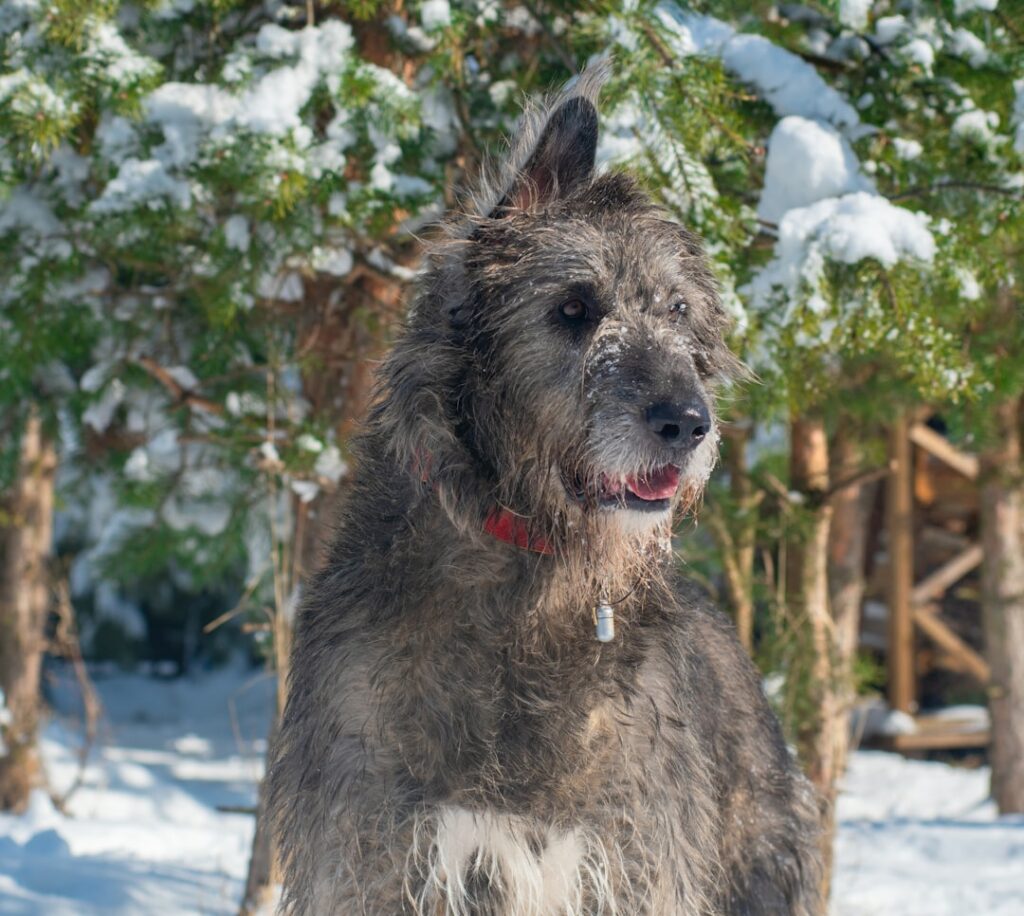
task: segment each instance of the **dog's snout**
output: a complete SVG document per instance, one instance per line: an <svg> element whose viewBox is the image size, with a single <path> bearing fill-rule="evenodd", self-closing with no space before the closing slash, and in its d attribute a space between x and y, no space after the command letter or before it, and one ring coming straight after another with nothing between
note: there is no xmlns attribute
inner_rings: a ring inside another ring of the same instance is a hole
<svg viewBox="0 0 1024 916"><path fill-rule="evenodd" d="M645 417L648 428L660 444L673 448L690 448L696 446L710 432L711 426L710 414L706 405L699 400L682 404L659 402L648 407L645 412Z"/></svg>

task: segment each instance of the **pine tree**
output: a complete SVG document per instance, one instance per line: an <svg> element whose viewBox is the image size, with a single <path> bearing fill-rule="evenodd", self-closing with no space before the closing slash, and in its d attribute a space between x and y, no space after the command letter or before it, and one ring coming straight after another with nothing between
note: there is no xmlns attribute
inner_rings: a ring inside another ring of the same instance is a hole
<svg viewBox="0 0 1024 916"><path fill-rule="evenodd" d="M0 485L11 495L24 477L24 430L38 428L59 452L64 549L76 551L70 579L77 605L141 641L148 621L139 609L154 577L170 577L185 596L230 581L242 607L275 609L261 635L281 668L287 658L289 617L334 491L345 486L347 438L371 395L366 358L379 353L398 322L419 251L417 235L458 193L513 126L522 98L560 85L593 56L616 56L604 103L600 164L637 173L664 208L703 236L735 324L734 343L761 381L729 390L728 484L714 490L707 511L719 547L710 571L725 569L745 640L754 643L754 534L778 517L790 562L772 666L787 676L781 704L804 761L830 806L843 764L862 582L864 471L883 426L914 404L942 404L991 449L990 520L1020 497L1020 477L1005 474L1024 388L1019 291L1024 98L1020 1L918 5L881 2L798 7L714 2L695 10L670 2L504 3L492 0L325 4L246 0L16 1L0 12L0 410ZM1017 550L1010 536L992 534L1010 558L988 569L989 633L1000 633L1020 615L1007 603ZM753 435L789 424L789 481L771 455L754 474L742 457ZM1008 687L993 703L994 719L1020 721L1019 672L993 657ZM1015 785L1013 741L1001 744L997 726L996 784ZM679 541L692 557L700 540Z"/></svg>

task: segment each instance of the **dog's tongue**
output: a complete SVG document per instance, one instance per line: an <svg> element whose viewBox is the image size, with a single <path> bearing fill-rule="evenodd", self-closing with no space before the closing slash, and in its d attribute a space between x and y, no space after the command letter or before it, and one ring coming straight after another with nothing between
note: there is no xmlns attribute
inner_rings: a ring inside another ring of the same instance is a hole
<svg viewBox="0 0 1024 916"><path fill-rule="evenodd" d="M672 498L678 486L680 478L680 469L672 465L668 465L644 476L627 477L625 483L628 489L642 500L651 501Z"/></svg>

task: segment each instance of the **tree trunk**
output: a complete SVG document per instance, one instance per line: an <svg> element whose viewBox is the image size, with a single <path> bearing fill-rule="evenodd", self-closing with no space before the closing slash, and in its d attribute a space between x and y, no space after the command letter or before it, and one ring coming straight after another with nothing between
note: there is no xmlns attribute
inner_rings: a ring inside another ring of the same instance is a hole
<svg viewBox="0 0 1024 916"><path fill-rule="evenodd" d="M886 499L886 534L889 565L887 596L888 612L887 643L888 702L893 710L910 713L916 710L916 682L912 596L914 581L914 506L912 452L906 416L893 419L889 429L889 454L891 464L887 480Z"/></svg>
<svg viewBox="0 0 1024 916"><path fill-rule="evenodd" d="M266 815L266 779L260 782L253 840L243 899L239 911L239 916L254 916L262 912L268 912L273 909L276 890L280 880L269 821ZM268 748L272 747L277 728L279 714L276 710L268 738Z"/></svg>
<svg viewBox="0 0 1024 916"><path fill-rule="evenodd" d="M837 723L841 722L833 668L834 636L830 605L828 573L829 545L833 509L827 497L829 482L829 448L824 421L819 417L806 416L793 419L791 423L790 484L804 499L804 524L800 526L798 541L787 549L787 603L793 619L801 632L795 634L806 646L800 674L807 684L806 711L797 727L797 746L806 771L820 794L822 818L822 851L824 866L823 899L827 899L830 880L834 826L834 801L837 772Z"/></svg>
<svg viewBox="0 0 1024 916"><path fill-rule="evenodd" d="M739 640L749 654L753 654L753 620L754 616L753 571L757 524L757 509L763 494L754 490L747 464L747 445L750 435L750 425L732 425L723 432L726 440L725 461L730 477L730 503L728 507L718 502L708 505L708 511L703 516L715 541L720 556L728 601L731 606Z"/></svg>
<svg viewBox="0 0 1024 916"><path fill-rule="evenodd" d="M815 754L819 771L816 782L826 798L825 839L827 846L826 861L830 870L835 828L834 811L838 782L846 768L850 747L850 716L856 697L854 669L858 646L862 604L865 587L865 566L868 537L868 522L877 484L850 483L862 469L858 432L846 421L841 420L833 440L830 458L832 474L836 488L831 499L832 515L828 546L828 582L832 623L831 670L827 687L830 694L828 705L822 709L821 733L818 738L819 752Z"/></svg>
<svg viewBox="0 0 1024 916"><path fill-rule="evenodd" d="M878 482L841 485L843 481L853 481L863 468L859 434L848 422L840 421L832 446L830 459L833 479L840 483L831 500L833 512L829 546L829 587L835 638L835 661L840 670L841 685L847 692L849 702L853 701L853 667L858 647L862 605L865 586L865 569L868 538L868 522ZM839 769L841 773L846 753L842 749Z"/></svg>
<svg viewBox="0 0 1024 916"><path fill-rule="evenodd" d="M306 300L328 303L328 308L320 310L301 327L302 349L316 368L303 376L303 393L317 415L336 414L335 434L343 446L367 412L375 380L374 371L400 311L404 285L396 280L370 272L359 274L354 270L341 290L333 278L308 284ZM267 746L272 749L279 719L287 701L287 677L292 638L290 614L284 612L295 599L294 590L319 567L336 506L347 482L343 477L338 492L321 492L310 504L292 498L293 531L281 535L290 539L279 554L285 558L275 566L275 600L274 631L275 663L278 679L277 702ZM266 816L265 782L261 782L250 862L240 916L248 916L269 909L280 881L271 827ZM372 323L358 317L362 314L375 316Z"/></svg>
<svg viewBox="0 0 1024 916"><path fill-rule="evenodd" d="M1022 452L1020 417L1024 407L1024 398L1017 397L1004 402L996 408L998 443L981 456L981 529L984 560L982 575L983 622L987 657L991 670L989 701L992 729L990 756L992 772L992 793L1001 813L1024 813L1024 466Z"/></svg>
<svg viewBox="0 0 1024 916"><path fill-rule="evenodd" d="M44 433L38 413L31 411L22 435L16 480L0 505L0 687L5 701L0 706L0 810L20 810L26 805L30 791L43 782L36 741L39 713L39 686L49 592L46 563L51 549L56 452Z"/></svg>
<svg viewBox="0 0 1024 916"><path fill-rule="evenodd" d="M737 629L740 640L749 653L753 653L753 630L754 616L753 571L756 536L756 515L757 503L749 471L747 449L752 427L748 424L735 427L729 438L727 459L730 476L730 490L738 517L738 525L735 543L736 582L730 591L733 602Z"/></svg>

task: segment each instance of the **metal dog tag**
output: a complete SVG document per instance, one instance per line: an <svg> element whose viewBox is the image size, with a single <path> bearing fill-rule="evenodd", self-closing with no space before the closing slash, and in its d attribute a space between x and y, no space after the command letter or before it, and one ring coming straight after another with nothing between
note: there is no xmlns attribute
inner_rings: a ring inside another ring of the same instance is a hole
<svg viewBox="0 0 1024 916"><path fill-rule="evenodd" d="M615 636L615 625L614 610L610 605L602 603L596 608L596 637L598 641L605 643L612 641Z"/></svg>

